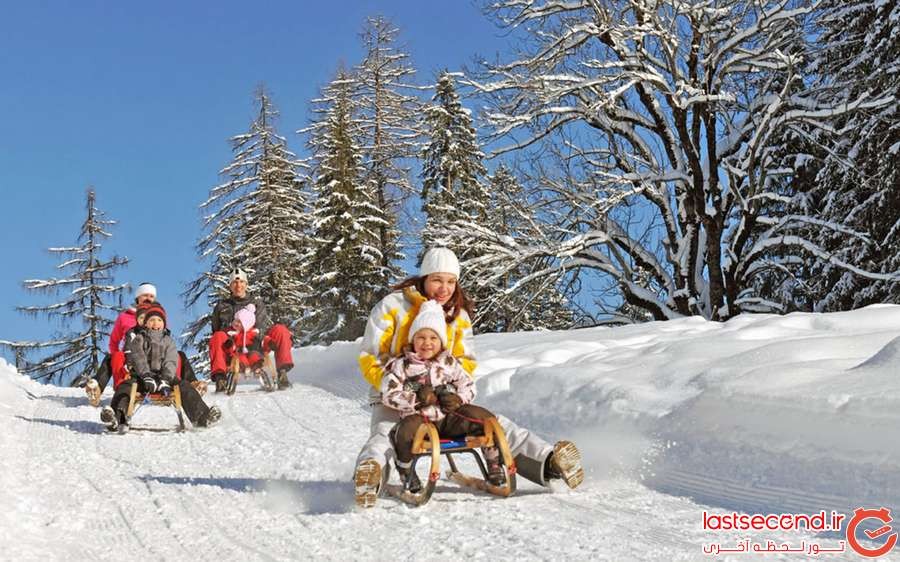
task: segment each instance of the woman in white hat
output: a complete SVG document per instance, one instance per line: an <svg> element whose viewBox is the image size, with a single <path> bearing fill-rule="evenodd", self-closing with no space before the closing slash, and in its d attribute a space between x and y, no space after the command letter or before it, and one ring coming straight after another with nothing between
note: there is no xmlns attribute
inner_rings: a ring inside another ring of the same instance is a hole
<svg viewBox="0 0 900 562"><path fill-rule="evenodd" d="M371 385L370 400L373 409L370 426L370 437L358 456L354 477L357 504L363 507L373 507L378 495L392 447L388 436L391 429L399 420L398 412L383 405L380 396L381 381L385 373L384 366L391 358L401 355L409 337L409 332L422 304L428 300L436 301L445 311L447 348L471 377L476 366L472 343L473 334L471 325L472 301L458 284L460 265L456 255L448 248L431 248L424 255L418 276L409 278L393 287L393 291L378 303L370 313L361 345L359 364L363 377ZM502 416L497 417L507 436L519 475L541 485L547 485L550 479L562 479L573 489L583 480L580 454L572 442L562 441L552 445Z"/></svg>

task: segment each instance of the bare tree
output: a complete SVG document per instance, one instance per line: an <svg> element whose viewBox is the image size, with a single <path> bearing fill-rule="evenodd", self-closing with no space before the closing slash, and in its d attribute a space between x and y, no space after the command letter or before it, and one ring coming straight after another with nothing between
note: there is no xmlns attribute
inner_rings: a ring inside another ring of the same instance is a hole
<svg viewBox="0 0 900 562"><path fill-rule="evenodd" d="M490 64L468 81L490 105L483 115L492 129L491 141L507 141L496 152L538 150L551 141L567 153L568 168L561 173L548 172L542 179L560 198L560 205L549 214L559 220L540 226L540 238L519 240L471 225L459 225L457 230L491 249L471 264L501 275L527 261L546 260L547 266L518 281L520 288L539 276L593 269L614 280L625 302L661 320L690 314L723 320L745 310L780 310L756 290L756 277L773 268L789 268L809 255L872 278L890 279L893 275L868 273L838 258L804 233L812 226L858 237L862 234L837 222L792 212L781 179L794 171L777 160L779 132L791 127L828 129L830 120L857 110L881 107L891 100L865 93L831 104L806 86L802 63L809 17L819 2L810 0L688 2L681 0L502 0L485 9L520 40L521 50L513 61Z"/></svg>

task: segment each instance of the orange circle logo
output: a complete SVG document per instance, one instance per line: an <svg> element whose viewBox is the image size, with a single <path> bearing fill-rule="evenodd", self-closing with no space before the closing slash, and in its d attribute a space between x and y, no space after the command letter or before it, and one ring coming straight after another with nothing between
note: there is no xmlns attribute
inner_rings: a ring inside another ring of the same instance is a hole
<svg viewBox="0 0 900 562"><path fill-rule="evenodd" d="M876 539L890 533L892 529L889 524L892 520L889 509L882 507L878 509L856 508L853 518L849 521L846 532L846 538L852 549L862 556L870 558L879 557L891 551L897 543L899 535L895 532L889 536L884 544L877 548L871 549L864 546L857 540L856 533L857 528L861 522L867 519L879 519L884 525L874 531L864 530L865 535L870 539Z"/></svg>

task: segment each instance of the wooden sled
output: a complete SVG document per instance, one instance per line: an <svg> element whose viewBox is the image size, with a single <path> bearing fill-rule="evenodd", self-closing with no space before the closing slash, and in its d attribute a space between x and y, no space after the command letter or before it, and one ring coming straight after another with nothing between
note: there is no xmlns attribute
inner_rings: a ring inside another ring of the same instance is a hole
<svg viewBox="0 0 900 562"><path fill-rule="evenodd" d="M234 394L238 383L242 375L248 378L254 376L258 378L263 390L270 392L276 390L277 386L277 377L271 374L275 372L274 366L270 358L268 353L262 355L262 363L253 367L244 365L237 353L232 357L226 382L225 391L226 395L230 396Z"/></svg>
<svg viewBox="0 0 900 562"><path fill-rule="evenodd" d="M463 486L479 490L502 497L508 497L516 491L516 469L505 434L496 418L492 417L484 421L484 436L472 436L459 440L447 440L441 442L436 427L431 423L422 424L417 431L413 443L413 458L411 470L415 470L417 459L431 458L427 481L418 493L413 493L401 486L386 486L387 492L409 505L422 506L430 500L440 475L440 455L446 455L451 468L445 473L449 479ZM502 466L506 467L506 482L500 487L487 482L488 472L479 450L483 447L495 446L499 449ZM464 475L460 472L452 455L465 453L473 455L481 472L482 478Z"/></svg>
<svg viewBox="0 0 900 562"><path fill-rule="evenodd" d="M146 405L154 405L166 407L172 407L176 412L178 419L177 431L184 431L186 427L184 419L184 413L182 405L180 389L177 384L173 387L171 393L166 395L159 393L155 393L143 394L137 391L139 384L132 384L126 416L126 425L131 429L157 431L165 431L165 429L161 429L137 427L131 427L131 421L136 412Z"/></svg>

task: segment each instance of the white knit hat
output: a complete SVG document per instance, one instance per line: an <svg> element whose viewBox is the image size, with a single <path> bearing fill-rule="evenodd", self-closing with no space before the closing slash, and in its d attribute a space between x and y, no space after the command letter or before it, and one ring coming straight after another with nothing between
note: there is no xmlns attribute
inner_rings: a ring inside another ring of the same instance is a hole
<svg viewBox="0 0 900 562"><path fill-rule="evenodd" d="M142 282L137 288L135 292L135 300L141 296L147 294L153 295L154 299L157 297L157 289L152 283Z"/></svg>
<svg viewBox="0 0 900 562"><path fill-rule="evenodd" d="M430 300L423 303L420 307L417 315L410 328L408 336L408 342L412 343L415 334L419 331L426 328L435 332L441 340L443 347L446 348L448 344L447 339L447 328L444 311L441 305L437 301Z"/></svg>
<svg viewBox="0 0 900 562"><path fill-rule="evenodd" d="M458 278L460 274L460 266L457 257L451 249L439 247L429 249L425 254L420 267L419 275L423 277L433 273L446 273L454 275Z"/></svg>
<svg viewBox="0 0 900 562"><path fill-rule="evenodd" d="M239 268L235 268L231 273L229 277L229 285L237 279L241 279L246 283L248 283L248 278L247 274L243 269Z"/></svg>

